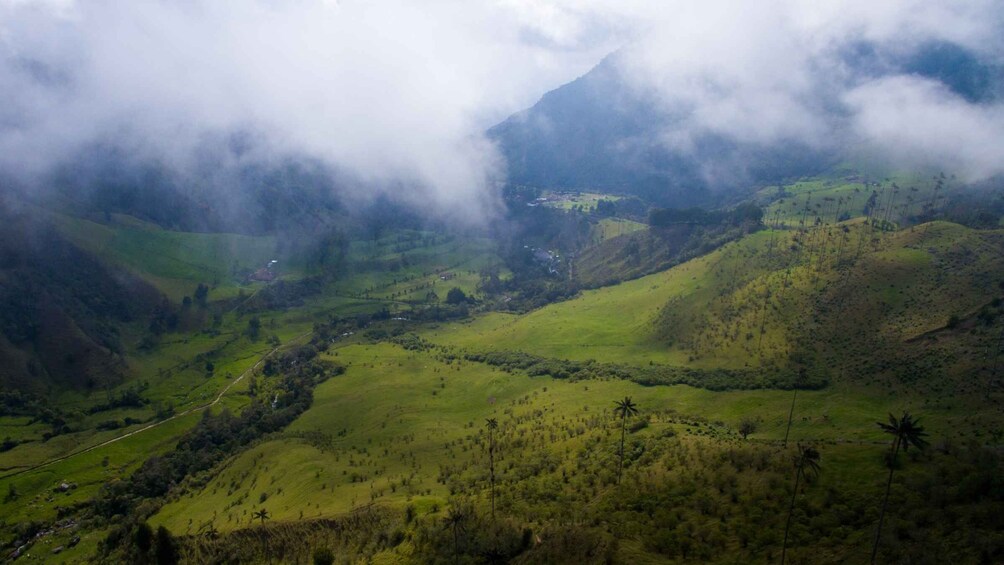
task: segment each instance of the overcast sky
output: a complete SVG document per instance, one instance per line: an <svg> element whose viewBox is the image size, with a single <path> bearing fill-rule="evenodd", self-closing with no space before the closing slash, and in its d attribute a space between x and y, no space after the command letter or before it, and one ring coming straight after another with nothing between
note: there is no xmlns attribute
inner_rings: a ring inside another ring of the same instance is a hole
<svg viewBox="0 0 1004 565"><path fill-rule="evenodd" d="M26 175L38 174L91 142L114 140L138 154L184 171L205 141L222 132L249 131L268 141L257 158L293 153L313 156L376 186L406 185L415 199L438 203L485 201L486 187L504 178L505 167L483 133L487 127L532 104L541 94L583 74L609 52L622 49L629 79L676 110L685 107L687 118L659 141L680 148L695 131L711 130L756 143L792 138L825 145L838 135L906 162L935 161L975 177L998 173L1004 161L1004 114L1000 105L969 103L933 82L908 76L850 77L837 56L847 45L866 40L895 51L933 39L957 42L999 61L1004 39L999 1L848 0L844 2L764 0L759 2L600 0L389 1L379 0L192 0L156 1L0 0L0 168ZM837 129L823 103L839 105L848 115Z"/></svg>

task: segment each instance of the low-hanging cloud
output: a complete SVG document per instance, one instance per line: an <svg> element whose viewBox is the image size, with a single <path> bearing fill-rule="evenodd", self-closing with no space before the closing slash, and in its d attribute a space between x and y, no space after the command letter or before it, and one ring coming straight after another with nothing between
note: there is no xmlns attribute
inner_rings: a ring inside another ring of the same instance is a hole
<svg viewBox="0 0 1004 565"><path fill-rule="evenodd" d="M747 3L720 0L650 3L627 0L615 8L607 2L595 2L596 13L616 11L621 22L628 18L633 34L619 54L619 65L626 81L651 98L664 114L674 116L658 140L671 150L687 152L703 134L717 135L739 143L767 145L793 141L817 149L850 149L880 156L895 166L946 167L973 179L1004 173L1004 97L974 101L903 65L925 47L947 45L962 51L986 67L978 69L948 69L961 72L988 71L999 82L1004 76L1004 5L994 1L862 0L821 1L781 0ZM584 2L567 2L580 9Z"/></svg>
<svg viewBox="0 0 1004 565"><path fill-rule="evenodd" d="M515 11L506 6L438 3L295 0L291 2L253 1L159 1L115 2L103 0L44 2L0 0L0 168L23 176L40 175L94 142L123 146L138 159L155 160L177 171L189 171L215 140L240 132L257 141L252 152L228 158L260 161L293 154L322 161L367 190L394 190L410 201L448 207L462 202L468 212L490 207L490 185L504 177L504 165L481 133L490 123L531 102L541 83L555 85L586 71L606 45L596 44L560 50L525 39Z"/></svg>
<svg viewBox="0 0 1004 565"><path fill-rule="evenodd" d="M0 0L0 170L25 176L41 175L93 143L115 143L143 159L154 159L178 171L191 171L209 145L233 132L253 133L254 150L228 156L234 160L270 160L285 155L305 155L347 174L368 190L396 191L408 200L450 210L459 204L474 218L492 208L492 186L505 178L505 164L482 132L496 121L531 104L542 93L581 74L604 55L617 49L624 77L635 89L656 101L653 111L677 117L656 142L684 152L695 137L711 132L742 143L767 144L793 140L814 147L861 146L902 163L951 167L973 178L1000 173L1004 164L1002 102L968 100L935 81L898 70L889 62L931 41L955 44L999 65L1004 48L1002 9L993 1L852 0L842 1L769 0L758 3L619 0L504 0L473 2L206 0L113 2L109 0ZM862 45L875 52L867 65L853 63L847 56Z"/></svg>

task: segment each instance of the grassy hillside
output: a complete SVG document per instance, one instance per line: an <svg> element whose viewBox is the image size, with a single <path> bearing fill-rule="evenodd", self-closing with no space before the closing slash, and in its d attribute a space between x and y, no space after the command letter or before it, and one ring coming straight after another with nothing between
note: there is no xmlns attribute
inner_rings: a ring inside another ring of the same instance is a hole
<svg viewBox="0 0 1004 565"><path fill-rule="evenodd" d="M66 216L54 216L60 231L76 244L96 255L135 272L149 281L173 300L180 301L183 296L189 296L199 283L213 285L215 298L234 295L248 273L263 267L276 256L276 242L274 237L216 233L201 233L170 231L128 216L114 215L111 222L99 223L85 219Z"/></svg>
<svg viewBox="0 0 1004 565"><path fill-rule="evenodd" d="M704 226L687 224L650 228L631 222L623 233L603 238L595 245L582 250L574 260L573 273L575 281L583 287L592 288L614 284L665 270L691 259L708 253L729 242L748 234L752 230L747 226L737 226L725 224ZM595 230L612 233L606 223L614 220L605 219L600 221Z"/></svg>
<svg viewBox="0 0 1004 565"><path fill-rule="evenodd" d="M799 221L745 235L743 228L695 238L696 225L649 229L617 222L597 225L603 243L577 257L577 277L609 282L616 273L628 278L686 260L670 269L582 294L525 314L481 313L466 321L441 324L400 319L399 313L441 301L454 285L475 297L486 272L508 277L490 240L417 230L393 230L347 241L340 271L329 278L263 286L246 301L218 301L243 287L238 279L218 283L207 305L181 307L182 323L140 348L146 318L123 326L130 381L93 391L53 389L47 398L69 427L53 436L51 423L16 413L0 416L0 435L10 436L0 454L0 515L8 545L67 515L75 521L38 536L31 551L52 561L79 562L99 551L99 541L110 531L121 548L133 547L142 519L173 534L181 555L191 562L308 561L316 548L330 547L347 562L414 563L445 562L776 562L791 496L791 460L800 444L821 451L823 472L796 492L788 554L793 563L866 561L887 471L883 458L889 439L874 423L905 410L920 415L935 448L899 457L882 553L886 560L992 561L1004 556L1004 526L994 509L1004 502L998 446L1004 433L996 368L1004 309L1004 232L934 222L892 232L892 222L842 221L796 229ZM64 217L63 233L105 261L185 296L231 252L253 264L275 244L267 238L168 232L122 217L106 225ZM187 430L206 424L198 413L218 396L212 412L250 410L264 423L285 408L275 385L285 374L266 373L259 361L272 350L308 341L324 360L344 365L347 371L308 390L303 405L313 404L294 421L233 444L220 439L213 463L201 466ZM159 494L117 512L118 494L137 468L156 479ZM636 379L665 368L715 376L694 385L642 386L677 381ZM641 415L618 421L613 402L631 396ZM801 372L815 384L795 391L779 376ZM750 385L718 386L732 374L766 376ZM568 372L571 363L590 361L603 370ZM496 363L483 352L511 353L514 363ZM623 480L618 481L621 430L625 437ZM495 457L495 517L488 458ZM51 554L79 534L80 545ZM705 243L715 251L688 260ZM176 463L197 471L172 475ZM486 417L500 424L489 438ZM119 402L134 391L142 402ZM518 368L532 354L538 366Z"/></svg>
<svg viewBox="0 0 1004 565"><path fill-rule="evenodd" d="M762 367L767 371L794 364L860 377L865 358L890 367L901 378L904 368L873 352L923 354L912 345L920 336L945 327L952 316L967 320L1001 297L1004 268L1004 232L973 230L940 222L897 232L881 232L858 222L806 231L767 231L754 234L673 269L611 287L583 292L578 298L549 306L520 317L495 314L430 330L425 335L433 342L460 347L523 351L548 357L582 360L593 359L638 365L652 362L708 368ZM967 351L973 338L989 343L991 331L968 327L940 334L940 340L951 340L959 352ZM941 370L957 376L974 365L972 357L957 355L941 362ZM936 361L916 359L921 365Z"/></svg>
<svg viewBox="0 0 1004 565"><path fill-rule="evenodd" d="M129 374L124 358L127 340L120 333L123 326L147 317L159 300L158 293L141 279L107 265L52 231L51 226L25 214L9 211L0 203L0 354L0 384L4 389L41 394L49 388L90 389L117 385Z"/></svg>
<svg viewBox="0 0 1004 565"><path fill-rule="evenodd" d="M5 396L5 411L0 416L0 437L5 441L0 453L0 476L18 475L13 482L21 494L1 515L21 516L31 507L40 519L54 516L63 499L45 496L54 486L53 471L80 485L82 501L95 492L100 483L130 472L134 467L126 464L110 466L92 480L79 466L111 448L76 455L84 450L210 403L233 382L235 393L248 383L236 380L278 344L288 345L309 334L315 323L328 321L333 317L365 316L386 307L396 311L412 306L402 289L427 284L440 290L444 300L447 288L458 286L475 295L480 269L497 264L490 247L485 240L436 237L415 243L412 232L397 232L377 242L363 241L355 244L346 270L333 284L291 306L280 309L244 312L241 306L249 302L214 302L224 284L210 292L208 306L175 307L183 322L145 345L140 338L148 334L149 312L114 327L122 338L122 349L115 361L121 369L120 378L90 387L51 386L25 401L30 409L21 409ZM82 258L61 271L72 276L80 266L92 264L100 270L123 266L153 281L152 271L170 274L179 292L190 293L201 277L212 273L216 253L226 253L218 245L234 244L251 254L262 239L228 235L169 232L122 217L114 227L77 219L63 218L75 226L78 244L86 234L97 252L78 251ZM152 439L148 447L133 446L132 465L168 446L193 423L188 416L140 434ZM148 233L148 250L156 249L195 259L184 264L162 258L150 259L145 253L125 254L126 240L133 229ZM247 333L252 318L260 322L260 336L253 340ZM246 399L228 394L222 401L233 408L241 405ZM31 470L35 465L65 457L71 458L43 470ZM379 261L397 261L407 265L398 270L385 269ZM456 276L442 281L439 266L448 267ZM50 340L63 334L49 327L45 334ZM426 302L424 291L415 303ZM157 292L146 286L157 303ZM130 280L120 272L119 280ZM362 330L353 322L351 330Z"/></svg>
<svg viewBox="0 0 1004 565"><path fill-rule="evenodd" d="M648 227L642 223L621 218L604 218L596 222L592 232L592 239L597 244L613 238L645 230Z"/></svg>
<svg viewBox="0 0 1004 565"><path fill-rule="evenodd" d="M251 556L286 550L302 559L320 544L381 562L449 561L452 551L452 537L438 538L450 509L473 503L464 552L476 552L480 536L497 535L496 542L531 563L537 560L645 562L669 559L766 562L776 559L787 499L788 457L795 442L814 442L823 452L823 473L803 493L794 543L795 561L833 562L867 556L876 509L873 501L882 486L883 437L873 422L887 412L921 407L919 399L877 396L847 389L800 393L788 451L775 442L784 437L792 393L780 391L714 393L684 386L644 387L622 381L564 381L497 372L481 364L439 361L428 352L405 350L390 344L359 344L335 349L331 358L348 365L348 372L319 386L313 407L283 433L227 461L211 476L184 489L150 521L180 535L189 557L198 561L223 551ZM613 400L630 396L641 409L641 417L631 420L625 485L615 485L620 424L612 413ZM338 535L321 521L380 510L390 512L363 542ZM939 441L967 441L974 428L952 411L925 412L925 425ZM498 418L496 507L501 518L492 526L484 418ZM926 482L930 471L957 463L929 457L909 465L902 480ZM529 528L536 537L531 549L507 546L506 536L520 537L520 528ZM742 417L754 417L759 427L746 443L736 432ZM669 514L643 504L646 496L672 503ZM263 526L253 513L265 508L271 520ZM953 499L949 504L967 516L972 509ZM812 516L833 516L842 526L816 521ZM205 541L206 529L219 530L221 538ZM568 531L576 532L578 542L566 547ZM833 528L825 538L814 538L815 530ZM684 541L700 529L705 532L691 543ZM946 534L927 525L933 539ZM240 538L243 547L227 546ZM903 511L900 520L915 519Z"/></svg>
<svg viewBox="0 0 1004 565"><path fill-rule="evenodd" d="M583 360L590 359L638 364L652 362L679 364L687 363L687 352L678 347L667 346L656 326L662 306L673 300L685 300L694 304L710 301L717 293L717 287L724 283L723 268L728 267L742 268L741 253L767 246L770 234L762 232L669 270L605 288L583 291L580 297L545 307L525 315L489 314L471 321L444 326L424 333L433 342L464 347L473 347L483 344L493 348L525 351L545 356ZM737 358L716 361L742 365L744 360Z"/></svg>
<svg viewBox="0 0 1004 565"><path fill-rule="evenodd" d="M332 292L344 295L403 304L419 304L444 301L449 288L457 287L473 297L478 294L477 287L484 269L494 269L504 278L508 274L495 253L495 243L485 237L463 237L411 230L396 230L380 239L352 241L344 275L335 281Z"/></svg>
<svg viewBox="0 0 1004 565"><path fill-rule="evenodd" d="M811 227L820 223L832 224L845 219L864 217L900 224L911 218L924 215L944 205L949 195L958 189L958 181L940 175L928 176L904 173L876 176L849 170L845 176L830 175L802 180L794 183L765 188L756 193L757 198L768 203L764 213L765 222L790 227Z"/></svg>

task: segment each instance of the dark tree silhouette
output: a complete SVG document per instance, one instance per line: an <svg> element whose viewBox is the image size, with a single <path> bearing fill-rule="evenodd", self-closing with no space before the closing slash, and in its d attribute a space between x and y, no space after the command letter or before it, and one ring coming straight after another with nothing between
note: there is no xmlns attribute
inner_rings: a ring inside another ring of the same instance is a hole
<svg viewBox="0 0 1004 565"><path fill-rule="evenodd" d="M468 297L466 295L459 287L452 287L448 292L446 298L447 303L452 305L461 304L467 302Z"/></svg>
<svg viewBox="0 0 1004 565"><path fill-rule="evenodd" d="M885 493L881 509L875 540L871 557L871 564L875 563L881 535L884 518L887 508L893 475L899 450L902 448L905 452L912 445L922 450L928 443L924 438L927 434L919 424L919 420L915 420L909 413L905 412L899 421L890 413L888 423L877 422L883 431L894 436L893 442L888 460L889 472Z"/></svg>
<svg viewBox="0 0 1004 565"><path fill-rule="evenodd" d="M263 525L266 520L270 519L269 513L268 513L267 509L263 508L261 510L253 512L252 519L260 519Z"/></svg>
<svg viewBox="0 0 1004 565"><path fill-rule="evenodd" d="M154 533L150 526L145 522L140 522L137 526L134 535L134 539L136 546L141 554L146 555L152 547L154 537Z"/></svg>
<svg viewBox="0 0 1004 565"><path fill-rule="evenodd" d="M157 530L155 538L155 560L158 565L173 565L179 562L179 552L177 544L173 536L164 526L160 526Z"/></svg>
<svg viewBox="0 0 1004 565"><path fill-rule="evenodd" d="M617 483L620 483L622 473L624 456L624 449L626 430L626 421L627 417L638 413L637 407L633 402L630 397L626 397L622 400L615 402L616 405L614 411L622 418L622 432L620 444L618 474Z"/></svg>
<svg viewBox="0 0 1004 565"><path fill-rule="evenodd" d="M783 444L786 448L792 422L794 409L797 397L797 393L799 389L805 382L807 377L804 368L798 372L794 386L793 396L788 419L785 436L784 436Z"/></svg>
<svg viewBox="0 0 1004 565"><path fill-rule="evenodd" d="M756 420L752 417L746 416L741 419L738 430L743 439L747 439L749 434L755 433L757 426Z"/></svg>
<svg viewBox="0 0 1004 565"><path fill-rule="evenodd" d="M455 562L459 563L459 543L460 533L466 529L466 524L469 517L469 511L463 506L458 504L451 507L445 518L445 523L446 527L452 530L454 539L454 548Z"/></svg>
<svg viewBox="0 0 1004 565"><path fill-rule="evenodd" d="M820 468L818 463L820 456L819 451L810 446L803 447L799 444L798 449L798 454L795 458L795 482L788 514L786 522L782 550L781 565L785 563L787 543L791 519L801 477L814 476L818 474Z"/></svg>
<svg viewBox="0 0 1004 565"><path fill-rule="evenodd" d="M489 436L489 443L488 447L489 453L489 464L491 493L491 506L492 518L494 521L495 515L495 467L494 463L495 445L495 439L494 434L498 427L498 421L494 418L489 418L485 420Z"/></svg>
<svg viewBox="0 0 1004 565"><path fill-rule="evenodd" d="M792 401L789 413L789 417L787 422L786 431L783 442L783 445L786 446L788 439L793 416L793 413L797 396L798 389L797 387L794 389Z"/></svg>
<svg viewBox="0 0 1004 565"><path fill-rule="evenodd" d="M316 548L313 554L313 561L314 565L333 565L335 557L333 552L327 547Z"/></svg>

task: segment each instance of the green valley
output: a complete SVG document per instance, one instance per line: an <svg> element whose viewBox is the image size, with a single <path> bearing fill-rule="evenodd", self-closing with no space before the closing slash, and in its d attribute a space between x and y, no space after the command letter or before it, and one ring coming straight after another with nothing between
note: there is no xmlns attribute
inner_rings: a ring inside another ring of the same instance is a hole
<svg viewBox="0 0 1004 565"><path fill-rule="evenodd" d="M907 564L1004 564L1004 43L1004 8L993 2L773 3L535 2L119 2L0 0L0 563L168 565Z"/></svg>

